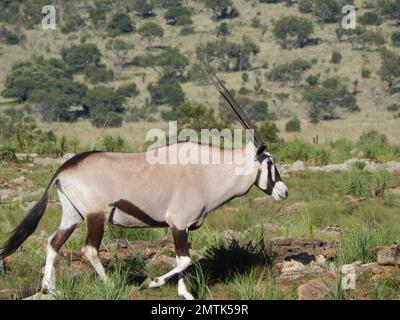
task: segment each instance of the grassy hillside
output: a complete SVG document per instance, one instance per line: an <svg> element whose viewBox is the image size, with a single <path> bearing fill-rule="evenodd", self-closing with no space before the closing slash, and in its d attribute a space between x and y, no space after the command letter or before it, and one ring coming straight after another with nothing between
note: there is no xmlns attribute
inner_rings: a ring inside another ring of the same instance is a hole
<svg viewBox="0 0 400 320"><path fill-rule="evenodd" d="M365 129L377 128L387 134L391 141L395 142L397 121L393 119L393 114L386 111L386 107L399 101L399 93L389 95L386 84L380 77L381 58L380 49L384 47L400 54L400 49L390 40L392 32L399 30L395 20L382 19L382 24L365 26L369 30L381 34L387 42L383 45L376 46L370 43L365 45L338 40L335 31L338 27L338 23L322 23L314 13L300 13L297 2L289 6L285 2L277 3L262 3L258 1L244 1L234 0L233 5L241 15L235 19L214 20L212 10L206 8L203 1L183 1L183 5L192 10L192 27L194 33L182 36L182 26L168 24L164 16L167 9L153 7L154 16L145 19L138 16L134 10L127 8L123 1L110 2L110 10L107 14L107 23L101 27L95 27L89 18L90 7L96 6L89 0L67 5L55 1L57 12L57 30L43 30L40 24L34 24L30 30L22 23L3 23L3 27L16 33L22 38L19 44L11 45L2 43L0 49L0 90L4 89L6 77L15 63L26 61L38 56L60 58L61 49L84 43L94 43L100 49L103 63L114 72L114 79L110 82L96 85L116 88L124 84L133 82L137 85L138 95L125 101L124 106L128 110L134 107L151 109L148 85L158 81L160 68L140 67L127 64L122 68L116 66L117 54L110 44L118 39L124 41L128 46L124 60L129 61L140 55L161 53L160 46L177 47L189 60L186 72L199 62L195 49L201 44L217 39L216 29L222 23L227 23L230 33L225 39L239 44L244 35L250 37L259 48L259 53L251 58L251 69L241 72L218 72L228 87L236 92L243 87L250 91L245 96L250 99L268 101L269 112L275 114L282 132L288 118L297 115L306 127L301 134L308 139L317 134L323 139L327 140L345 136L356 139ZM356 97L360 112L346 112L339 108L338 113L341 119L329 122L324 121L316 125L307 124L308 103L302 100L302 93L307 84L305 80L309 75L319 75L321 80L336 76L344 78L349 91L358 91ZM314 28L311 39L320 39L319 44L283 50L273 32L275 23L279 18L289 15L305 17L313 22ZM149 21L154 22L163 28L165 35L161 38L155 38L150 44L137 32L127 33L112 37L107 27L112 15L118 12L126 12L136 26L136 30ZM301 80L296 85L291 81L280 82L268 80L265 75L276 66L296 60L303 59L313 62L311 68L304 73ZM212 108L218 108L219 97L215 90L201 82L189 78L181 83L187 101L203 104ZM372 1L354 1L358 18L379 4ZM70 17L79 14L82 19L82 26L78 25L77 30L67 33L61 32ZM332 64L331 59L333 51L339 52L342 58L339 64ZM164 110L162 105L156 108L151 118L160 120L159 110ZM133 127L138 126L134 124L122 130L123 136L129 136ZM83 76L78 74L74 79L93 87ZM67 135L70 128L86 126L85 124L68 124ZM2 98L2 108L6 108L11 100ZM59 130L59 124L44 124L44 126ZM361 76L363 68L370 72L368 79ZM255 92L256 80L262 89ZM244 81L243 73L248 73L248 80ZM294 135L282 133L285 138ZM358 22L357 28L364 27Z"/></svg>

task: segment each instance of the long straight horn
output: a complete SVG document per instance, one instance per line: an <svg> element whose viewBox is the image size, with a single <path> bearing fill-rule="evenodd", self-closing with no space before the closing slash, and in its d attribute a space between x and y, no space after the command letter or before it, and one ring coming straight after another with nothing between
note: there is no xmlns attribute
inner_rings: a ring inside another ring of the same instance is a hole
<svg viewBox="0 0 400 320"><path fill-rule="evenodd" d="M211 75L207 73L208 76L228 104L229 105L239 121L245 129L252 129L254 132L254 143L257 148L260 148L264 146L264 144L260 138L250 120L245 113L238 103L216 75Z"/></svg>

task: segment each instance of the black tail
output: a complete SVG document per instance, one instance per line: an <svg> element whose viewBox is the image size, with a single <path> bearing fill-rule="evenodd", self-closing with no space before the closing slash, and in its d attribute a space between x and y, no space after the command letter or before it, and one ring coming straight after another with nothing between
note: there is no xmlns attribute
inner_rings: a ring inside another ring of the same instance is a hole
<svg viewBox="0 0 400 320"><path fill-rule="evenodd" d="M0 250L0 259L10 255L15 252L30 235L34 232L38 225L44 213L47 206L48 200L48 193L53 184L55 177L53 177L48 186L44 194L39 202L35 204L35 205L16 228L13 232L11 236L5 244Z"/></svg>

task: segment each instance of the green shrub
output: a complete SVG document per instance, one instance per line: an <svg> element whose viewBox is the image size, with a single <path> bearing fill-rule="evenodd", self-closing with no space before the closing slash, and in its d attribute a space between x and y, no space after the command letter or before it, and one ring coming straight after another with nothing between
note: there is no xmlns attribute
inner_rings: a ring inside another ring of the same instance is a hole
<svg viewBox="0 0 400 320"><path fill-rule="evenodd" d="M386 111L392 112L396 112L400 111L400 104L393 104L389 105L386 109L388 110Z"/></svg>
<svg viewBox="0 0 400 320"><path fill-rule="evenodd" d="M332 143L331 142L331 147L334 148L337 161L343 161L348 159L351 158L351 153L355 148L355 147L354 143L350 140L346 138L342 138L338 140Z"/></svg>
<svg viewBox="0 0 400 320"><path fill-rule="evenodd" d="M361 73L362 78L369 78L370 76L371 71L365 68L362 68Z"/></svg>
<svg viewBox="0 0 400 320"><path fill-rule="evenodd" d="M281 46L284 48L297 47L303 47L313 31L313 25L312 21L306 18L294 16L283 16L277 21L274 26L273 33L281 42Z"/></svg>
<svg viewBox="0 0 400 320"><path fill-rule="evenodd" d="M296 116L292 118L285 124L285 128L286 132L300 132L301 130L301 123L299 119L298 120L297 116Z"/></svg>
<svg viewBox="0 0 400 320"><path fill-rule="evenodd" d="M357 147L363 152L365 157L376 160L381 161L387 161L395 159L398 157L398 152L390 144L385 134L381 134L375 130L374 130L368 132L364 132L360 137L357 143Z"/></svg>
<svg viewBox="0 0 400 320"><path fill-rule="evenodd" d="M98 114L93 116L91 121L92 125L98 128L111 127L120 127L122 126L123 118L121 114L114 112L109 112L106 114Z"/></svg>
<svg viewBox="0 0 400 320"><path fill-rule="evenodd" d="M381 66L380 71L381 79L388 83L390 95L398 91L398 84L396 84L400 78L400 56L393 52L388 50L382 50L381 55Z"/></svg>
<svg viewBox="0 0 400 320"><path fill-rule="evenodd" d="M15 152L16 154L16 149L10 146L0 146L0 161L12 161L16 159Z"/></svg>
<svg viewBox="0 0 400 320"><path fill-rule="evenodd" d="M165 20L166 18L167 24L174 25L187 25L192 24L191 14L192 14L190 9L186 7L179 5L180 6L175 6L168 8L168 9L164 15Z"/></svg>
<svg viewBox="0 0 400 320"><path fill-rule="evenodd" d="M162 38L164 36L164 32L163 28L159 25L153 22L147 22L141 26L138 30L138 32L142 37L148 41L149 45L150 45L153 40L158 37L158 38Z"/></svg>
<svg viewBox="0 0 400 320"><path fill-rule="evenodd" d="M267 79L271 81L282 81L280 82L292 81L296 84L301 78L304 73L311 68L312 64L308 61L303 59L297 59L291 62L280 65L273 68L270 72L266 74Z"/></svg>
<svg viewBox="0 0 400 320"><path fill-rule="evenodd" d="M350 195L358 197L367 198L371 196L368 185L368 178L367 174L363 171L354 167L349 172L346 192Z"/></svg>
<svg viewBox="0 0 400 320"><path fill-rule="evenodd" d="M184 36L195 34L195 32L196 32L194 27L192 26L183 26L180 33L183 37Z"/></svg>
<svg viewBox="0 0 400 320"><path fill-rule="evenodd" d="M282 141L278 136L279 130L275 122L267 120L261 122L257 127L256 125L256 130L260 136L261 140L265 142L268 146L268 150L272 151L273 153L278 147L278 146Z"/></svg>
<svg viewBox="0 0 400 320"><path fill-rule="evenodd" d="M280 144L275 156L279 161L286 162L292 162L300 160L301 161L307 161L311 158L313 151L313 147L311 144L307 143L299 139L295 139L287 142L283 142Z"/></svg>
<svg viewBox="0 0 400 320"><path fill-rule="evenodd" d="M74 72L79 72L83 70L89 66L99 66L101 63L101 59L102 55L98 48L96 44L82 44L78 45L74 45L69 48L62 48L61 53L62 58L67 66Z"/></svg>
<svg viewBox="0 0 400 320"><path fill-rule="evenodd" d="M61 32L65 34L78 31L81 28L85 26L85 21L79 14L75 13L72 14L67 16L67 17L64 23L61 28Z"/></svg>
<svg viewBox="0 0 400 320"><path fill-rule="evenodd" d="M130 152L133 150L132 149L129 145L122 137L118 136L114 138L113 136L109 135L105 135L102 142L102 150L110 152Z"/></svg>
<svg viewBox="0 0 400 320"><path fill-rule="evenodd" d="M147 18L151 17L155 15L153 11L153 3L152 1L144 0L134 0L132 5L133 9L137 12L137 14L143 18Z"/></svg>
<svg viewBox="0 0 400 320"><path fill-rule="evenodd" d="M105 83L112 81L114 77L114 74L112 70L108 69L104 66L103 65L99 66L95 66L91 65L86 67L83 71L85 75L87 80L92 84Z"/></svg>
<svg viewBox="0 0 400 320"><path fill-rule="evenodd" d="M203 0L207 8L212 10L214 14L214 18L218 20L223 19L230 19L235 18L239 16L239 11L234 7L233 6L232 0Z"/></svg>
<svg viewBox="0 0 400 320"><path fill-rule="evenodd" d="M340 64L342 57L342 56L339 51L334 51L332 54L331 61L329 61L333 64Z"/></svg>
<svg viewBox="0 0 400 320"><path fill-rule="evenodd" d="M400 31L395 31L393 32L392 32L391 36L391 40L394 46L400 47Z"/></svg>
<svg viewBox="0 0 400 320"><path fill-rule="evenodd" d="M154 84L149 84L148 89L150 93L152 103L158 105L165 104L169 105L174 108L178 107L183 101L185 96L181 86L178 82L166 83L168 82L162 82Z"/></svg>
<svg viewBox="0 0 400 320"><path fill-rule="evenodd" d="M309 75L306 79L306 81L309 85L313 87L317 85L318 85L319 81L319 77L315 75Z"/></svg>
<svg viewBox="0 0 400 320"><path fill-rule="evenodd" d="M117 36L121 34L134 32L136 29L135 23L133 22L128 14L124 13L120 12L122 13L116 13L112 16L111 21L108 27L112 35L113 36Z"/></svg>
<svg viewBox="0 0 400 320"><path fill-rule="evenodd" d="M319 18L321 22L326 23L333 23L337 22L341 11L341 8L338 0L314 0L314 14Z"/></svg>
<svg viewBox="0 0 400 320"><path fill-rule="evenodd" d="M361 24L366 25L379 25L382 23L382 19L378 13L371 11L367 11L369 12L366 12L358 18L358 20Z"/></svg>
<svg viewBox="0 0 400 320"><path fill-rule="evenodd" d="M254 102L250 105L246 107L246 110L248 114L249 118L255 121L261 121L269 119L268 104L266 101L260 100Z"/></svg>
<svg viewBox="0 0 400 320"><path fill-rule="evenodd" d="M216 31L217 37L223 37L227 36L231 33L228 24L226 22L223 22L217 27Z"/></svg>
<svg viewBox="0 0 400 320"><path fill-rule="evenodd" d="M311 13L313 10L313 1L311 0L299 0L298 3L298 7L300 12L303 13Z"/></svg>
<svg viewBox="0 0 400 320"><path fill-rule="evenodd" d="M135 83L134 84L133 82L128 84L122 85L116 90L116 93L124 97L134 97L138 95L139 93L139 92Z"/></svg>

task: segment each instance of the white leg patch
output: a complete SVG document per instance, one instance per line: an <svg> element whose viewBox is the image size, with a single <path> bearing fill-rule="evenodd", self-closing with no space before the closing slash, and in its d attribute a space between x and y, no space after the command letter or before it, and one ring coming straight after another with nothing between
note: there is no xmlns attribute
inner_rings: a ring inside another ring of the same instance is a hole
<svg viewBox="0 0 400 320"><path fill-rule="evenodd" d="M188 268L191 263L191 258L187 256L182 256L184 257L178 257L176 258L177 262L177 267L176 267L172 270L164 275L156 278L149 283L148 287L150 288L154 288L159 287L165 284L169 279L175 275L184 271Z"/></svg>
<svg viewBox="0 0 400 320"><path fill-rule="evenodd" d="M92 265L97 273L104 282L108 282L108 278L106 274L103 266L98 255L98 251L97 249L91 246L87 245L82 248L82 251L86 257Z"/></svg>
<svg viewBox="0 0 400 320"><path fill-rule="evenodd" d="M57 256L57 252L54 250L50 244L50 240L51 240L53 236L51 236L48 241L46 251L46 262L44 270L44 274L42 282L42 288L50 291L55 290L56 286L55 272L54 263Z"/></svg>
<svg viewBox="0 0 400 320"><path fill-rule="evenodd" d="M178 278L179 276L178 283L178 296L182 296L185 300L194 300L194 297L188 291L184 282L184 280L183 273L179 273Z"/></svg>

